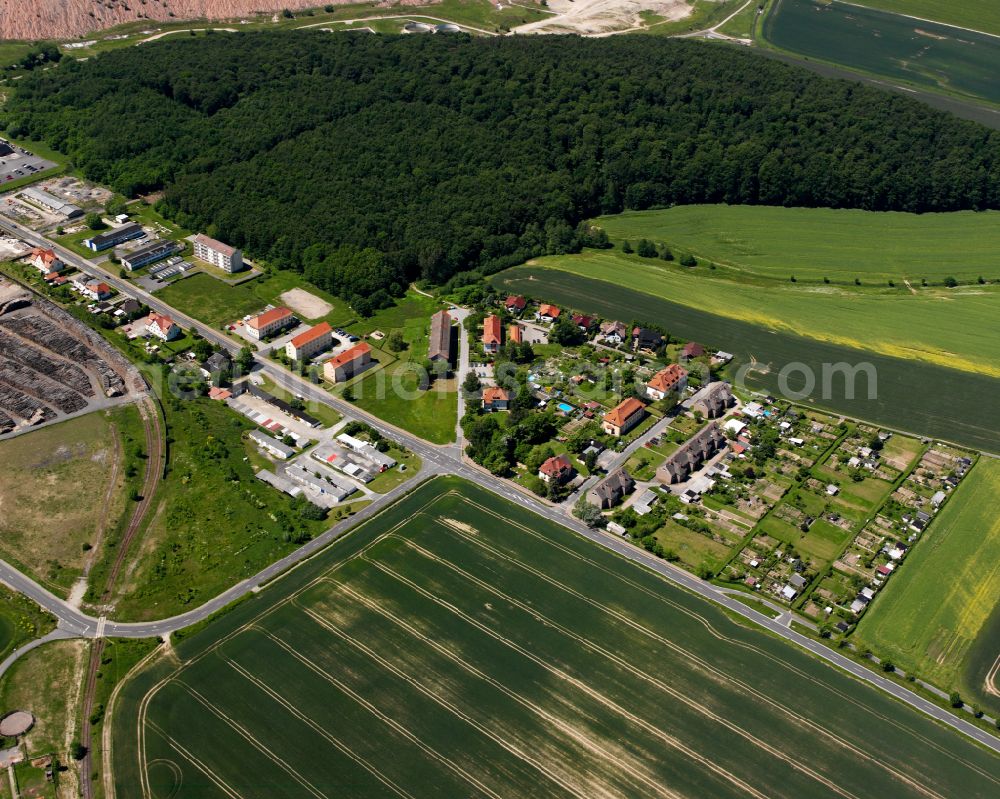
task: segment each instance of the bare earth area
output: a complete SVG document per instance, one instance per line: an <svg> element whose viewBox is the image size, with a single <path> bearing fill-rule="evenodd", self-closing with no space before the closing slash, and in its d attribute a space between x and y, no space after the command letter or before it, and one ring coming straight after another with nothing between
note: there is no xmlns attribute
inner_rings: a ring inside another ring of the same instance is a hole
<svg viewBox="0 0 1000 799"><path fill-rule="evenodd" d="M333 310L333 306L328 302L300 288L295 288L280 294L281 301L298 314L310 320L324 317Z"/></svg>
<svg viewBox="0 0 1000 799"><path fill-rule="evenodd" d="M71 38L124 23L144 19L160 21L191 19L228 19L287 9L293 10L315 8L318 0L150 0L144 3L136 0L105 0L98 2L91 0L0 0L0 39ZM336 5L345 4L349 0L329 0Z"/></svg>
<svg viewBox="0 0 1000 799"><path fill-rule="evenodd" d="M683 19L691 14L693 4L688 0L549 0L548 7L555 15L517 28L516 33L563 33L598 34L643 26L643 21L640 12L647 11L668 22Z"/></svg>

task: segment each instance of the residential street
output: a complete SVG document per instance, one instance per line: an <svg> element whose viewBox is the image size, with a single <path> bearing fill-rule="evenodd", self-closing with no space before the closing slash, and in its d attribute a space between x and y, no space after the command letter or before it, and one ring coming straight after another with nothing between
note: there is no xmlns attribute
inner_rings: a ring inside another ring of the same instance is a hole
<svg viewBox="0 0 1000 799"><path fill-rule="evenodd" d="M865 682L880 689L1000 754L1000 739L816 641L790 629L786 618L771 619L738 601L722 590L618 537L600 530L591 530L568 515L563 507L554 507L511 487L511 484L462 459L460 446L434 446L347 403L273 362L257 358L258 367L273 380L304 398L329 405L347 417L360 419L422 458L421 479L437 474L453 474L469 480L587 538L629 560L654 571L676 585L730 610ZM315 553L410 490L416 481L410 481L378 498L354 516L334 526L299 549L195 609L167 619L141 623L123 623L91 617L76 610L6 562L0 560L0 581L24 594L58 618L60 635L94 638L99 636L154 637L178 630L202 620ZM235 353L241 346L211 327L181 313L142 290L26 228L5 220L0 225L34 246L52 247L64 262L105 281L123 293L136 297L153 309L169 315L185 328L194 328L207 339ZM659 422L622 454L620 463L658 429L664 422ZM459 372L468 367L468 343L461 348ZM0 665L0 675L13 660L13 656Z"/></svg>

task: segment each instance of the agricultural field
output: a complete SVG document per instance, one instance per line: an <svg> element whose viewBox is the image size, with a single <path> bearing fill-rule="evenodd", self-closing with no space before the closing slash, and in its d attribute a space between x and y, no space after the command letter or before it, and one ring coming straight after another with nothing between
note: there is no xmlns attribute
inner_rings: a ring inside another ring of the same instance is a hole
<svg viewBox="0 0 1000 799"><path fill-rule="evenodd" d="M962 0L958 2L951 0L858 0L858 5L935 21L970 29L994 34L1000 36L1000 6L993 0Z"/></svg>
<svg viewBox="0 0 1000 799"><path fill-rule="evenodd" d="M991 281L1000 280L1000 268L994 254L1000 246L1000 212L964 212L917 214L840 209L720 205L686 205L663 210L631 211L595 218L591 223L604 229L614 243L629 239L634 246L641 237L669 246L677 256L686 252L713 263L729 279L753 282L758 278L787 283L793 274L799 283L823 284L826 277L834 285L853 285L856 277L866 285L908 281L920 288L921 279L939 285L950 275L961 282L976 282L980 275Z"/></svg>
<svg viewBox="0 0 1000 799"><path fill-rule="evenodd" d="M1000 452L1000 409L978 399L998 392L1000 331L995 324L998 295L971 290L950 295L951 303L929 294L910 295L894 290L855 292L796 287L765 289L712 278L709 268L685 269L612 251L586 251L579 255L547 257L500 273L489 279L499 291L523 294L608 319L639 320L660 324L678 339L696 341L737 355L731 374L739 374L750 388L780 392L779 371L794 362L806 365L817 380L811 392L802 380L789 375L788 388L823 407L851 416L994 452ZM835 379L832 392L821 391L824 364L871 364L877 376L877 396L870 398L864 377L856 381L853 399ZM844 330L865 331L866 337L844 335ZM739 366L750 363L756 367L742 375ZM933 393L919 389L928 384L938 387Z"/></svg>
<svg viewBox="0 0 1000 799"><path fill-rule="evenodd" d="M622 273L628 274L628 288L722 316L727 316L760 326L857 350L866 350L896 358L919 360L965 371L1000 376L1000 329L988 322L1000 314L1000 289L996 286L914 288L912 292L904 286L845 286L769 281L763 284L741 278L723 269L713 270L703 264L691 269L653 259L645 259L617 251L586 251L580 254L539 258L531 264L621 285Z"/></svg>
<svg viewBox="0 0 1000 799"><path fill-rule="evenodd" d="M1000 786L997 756L777 639L735 622L719 609L552 523L459 479L438 477L272 587L173 647L177 658L162 658L127 683L113 710L113 753L119 790L146 797L254 795L265 784L271 796L543 796L786 797L849 795L859 797L994 796Z"/></svg>
<svg viewBox="0 0 1000 799"><path fill-rule="evenodd" d="M0 442L0 489L3 511L0 515L0 555L42 582L50 590L64 597L99 551L102 540L119 526L130 506L128 491L145 470L134 449L145 439L137 407L130 405L109 411L98 411Z"/></svg>
<svg viewBox="0 0 1000 799"><path fill-rule="evenodd" d="M855 634L856 639L903 668L948 689L958 689L967 700L1000 710L999 685L994 674L989 687L984 681L1000 650L1000 631L993 621L1000 609L1000 523L996 511L996 499L1000 492L1000 462L983 457L961 484L902 568L862 619Z"/></svg>
<svg viewBox="0 0 1000 799"><path fill-rule="evenodd" d="M777 0L762 24L763 37L770 45L785 51L834 64L893 81L903 81L921 89L929 89L965 98L1000 104L1000 86L993 78L1000 53L1000 38L930 22L921 22L900 15L833 0ZM986 19L995 19L997 15L994 7Z"/></svg>

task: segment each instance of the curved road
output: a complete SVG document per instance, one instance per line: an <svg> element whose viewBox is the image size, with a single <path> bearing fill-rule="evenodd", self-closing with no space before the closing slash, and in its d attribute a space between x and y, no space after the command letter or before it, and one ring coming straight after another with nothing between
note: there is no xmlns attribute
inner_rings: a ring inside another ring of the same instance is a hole
<svg viewBox="0 0 1000 799"><path fill-rule="evenodd" d="M271 362L258 359L257 366L273 380L309 400L327 404L348 417L359 418L420 456L423 462L421 478L437 474L453 474L469 480L587 538L625 558L654 571L671 582L753 622L866 683L877 688L1000 754L1000 739L986 731L820 643L793 630L780 619L771 619L727 595L724 591L610 533L590 529L561 510L515 489L510 483L464 461L455 446L434 446L345 402ZM238 598L261 587L286 570L317 552L409 490L413 481L408 481L285 557L195 609L171 618L148 622L126 623L91 617L74 608L4 561L0 561L0 581L24 594L58 618L60 633L91 638L107 636L136 637L160 636L204 620ZM65 262L101 279L189 327L197 329L201 335L233 352L241 346L207 325L181 313L139 288L22 226L3 220L0 224L19 237L37 246L52 247Z"/></svg>

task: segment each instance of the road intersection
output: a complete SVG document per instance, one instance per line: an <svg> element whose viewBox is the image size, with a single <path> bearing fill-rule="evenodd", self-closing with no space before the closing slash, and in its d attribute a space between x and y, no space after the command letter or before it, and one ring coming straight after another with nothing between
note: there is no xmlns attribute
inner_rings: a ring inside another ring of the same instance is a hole
<svg viewBox="0 0 1000 799"><path fill-rule="evenodd" d="M358 418L419 456L424 464L417 478L377 498L349 519L342 521L288 555L191 611L161 620L145 622L122 622L89 616L64 601L9 564L0 559L0 581L28 597L57 618L58 628L50 638L110 636L137 638L164 636L210 617L249 592L256 591L302 561L310 557L408 492L418 480L448 473L466 479L655 572L672 583L721 606L814 655L825 662L886 693L1000 754L999 738L819 642L792 629L785 618L772 619L730 596L725 590L700 579L617 536L585 526L567 513L566 507L556 507L542 501L464 459L456 445L436 446L361 410L270 361L256 357L256 369L305 400L326 404L349 418ZM152 309L170 315L182 326L195 329L206 339L235 354L242 345L205 324L174 309L143 290L23 226L4 220L0 226L35 246L53 248L64 262L108 283L121 292L140 300ZM0 676L19 654L39 644L34 641L0 664Z"/></svg>

